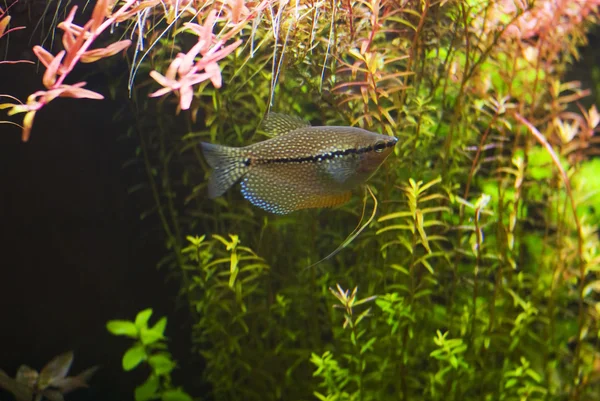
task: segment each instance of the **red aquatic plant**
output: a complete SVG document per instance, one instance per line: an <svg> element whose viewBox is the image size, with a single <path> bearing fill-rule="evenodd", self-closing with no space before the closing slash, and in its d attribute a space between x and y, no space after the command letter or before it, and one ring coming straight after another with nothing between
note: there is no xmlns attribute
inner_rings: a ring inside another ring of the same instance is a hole
<svg viewBox="0 0 600 401"><path fill-rule="evenodd" d="M136 0L130 0L123 4L113 15L109 11L110 4L109 0L99 0L96 4L90 19L83 27L72 23L78 6L74 6L66 19L57 26L64 31L62 41L65 49L54 55L39 45L32 49L40 61L46 68L42 82L46 89L38 91L29 96L25 104L0 104L0 108L10 108L8 115L26 113L23 120L22 141L28 141L31 131L35 114L46 105L57 97L104 99L101 94L83 88L87 82L80 82L73 84L65 84L64 81L79 61L89 63L111 56L128 47L132 41L125 40L114 43L105 48L89 50L91 46L101 33L113 24L116 19L134 4Z"/></svg>
<svg viewBox="0 0 600 401"><path fill-rule="evenodd" d="M19 1L17 0L8 6L6 10L3 10L0 6L0 39L7 35L11 32L19 30L26 28L22 26L14 27L9 29L8 27L10 23L11 18L8 14L8 10ZM8 61L0 61L0 64L6 64L27 63L32 63L31 61L25 60Z"/></svg>
<svg viewBox="0 0 600 401"><path fill-rule="evenodd" d="M18 30L26 28L22 26L8 28L11 18L8 12L12 6L13 6L19 1L17 0L9 5L5 10L0 7L0 39L1 39L10 33ZM28 63L33 64L33 62L28 60L1 60L0 64L11 64ZM15 125L21 128L22 126L12 121L8 121L0 120L0 124L10 124ZM18 101L15 97L5 94L0 94L0 97L6 97Z"/></svg>
<svg viewBox="0 0 600 401"><path fill-rule="evenodd" d="M46 89L38 91L29 96L25 104L0 103L0 109L9 109L8 115L25 113L23 120L22 140L26 142L29 138L35 114L53 99L60 97L103 99L102 95L84 88L85 82L68 84L64 81L78 62L89 63L117 54L130 46L131 40L121 40L99 49L90 48L99 35L114 24L130 20L136 22L142 37L144 25L139 19L141 15L158 15L170 24L184 14L194 16L200 23L188 22L183 25L183 30L198 36L198 42L185 53L181 52L172 60L164 75L156 71L151 71L150 76L164 87L149 95L155 98L175 91L179 97L179 109L185 110L189 109L194 95L194 85L210 80L216 88L220 88L222 84L221 70L218 62L236 50L242 43L241 38L226 46L226 42L238 34L267 7L272 5L273 0L264 0L259 2L240 0L214 2L210 8L204 1L160 0L137 1L133 0L124 1L116 11L110 12L117 2L106 0L97 0L90 21L81 26L73 23L78 8L74 6L66 19L57 26L63 31L62 42L64 49L54 54L40 46L35 46L32 50L46 69L42 81ZM0 10L0 38L8 22ZM224 28L217 34L212 32L218 22L224 22Z"/></svg>
<svg viewBox="0 0 600 401"><path fill-rule="evenodd" d="M216 9L212 9L206 14L204 22L201 24L190 22L183 25L187 31L198 36L198 42L186 53L180 52L170 64L165 74L161 74L157 71L151 71L150 76L164 87L148 95L152 97L159 97L174 91L179 97L179 110L189 110L193 97L193 86L209 79L216 88L220 88L222 84L221 70L218 62L232 53L243 43L240 39L224 47L225 42L237 34L271 2L267 0L263 1L249 8L243 0L234 0L222 5L222 17L218 14ZM219 17L230 29L217 35L212 32ZM201 13L196 19L201 20Z"/></svg>
<svg viewBox="0 0 600 401"><path fill-rule="evenodd" d="M180 98L179 107L183 110L189 109L193 96L193 85L210 79L215 87L220 88L222 83L220 68L217 62L233 52L243 41L239 40L223 48L223 39L216 40L212 32L217 12L212 10L202 26L192 23L184 24L187 28L198 35L198 42L186 53L179 53L170 65L164 77L156 71L150 72L150 76L164 87L150 94L151 97L158 97L174 91L178 92ZM194 63L194 59L201 53L201 58Z"/></svg>

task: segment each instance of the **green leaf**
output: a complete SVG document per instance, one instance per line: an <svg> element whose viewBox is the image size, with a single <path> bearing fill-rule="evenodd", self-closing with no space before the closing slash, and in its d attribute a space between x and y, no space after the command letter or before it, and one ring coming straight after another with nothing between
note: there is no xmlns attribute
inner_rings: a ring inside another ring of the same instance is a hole
<svg viewBox="0 0 600 401"><path fill-rule="evenodd" d="M159 376L167 374L171 372L175 367L175 362L171 358L169 354L160 353L160 354L153 355L148 358L148 362L154 370L155 374Z"/></svg>
<svg viewBox="0 0 600 401"><path fill-rule="evenodd" d="M146 345L153 344L160 340L164 339L164 332L166 327L167 321L167 317L163 317L150 329L145 327L141 328L140 333L140 338L143 344Z"/></svg>
<svg viewBox="0 0 600 401"><path fill-rule="evenodd" d="M154 331L163 335L166 328L167 323L167 319L166 317L162 317L152 328L152 331Z"/></svg>
<svg viewBox="0 0 600 401"><path fill-rule="evenodd" d="M135 401L147 401L156 399L160 396L157 393L160 384L158 376L151 375L144 383L136 387L135 392Z"/></svg>
<svg viewBox="0 0 600 401"><path fill-rule="evenodd" d="M148 322L153 312L152 308L148 308L138 313L135 320L135 324L138 328L147 327Z"/></svg>
<svg viewBox="0 0 600 401"><path fill-rule="evenodd" d="M313 391L313 395L317 398L322 401L327 401L328 399L327 397L320 393L315 391L314 393Z"/></svg>
<svg viewBox="0 0 600 401"><path fill-rule="evenodd" d="M182 390L180 389L176 389L172 390L168 390L162 393L162 401L193 401L192 397L190 396Z"/></svg>
<svg viewBox="0 0 600 401"><path fill-rule="evenodd" d="M147 355L144 346L141 344L137 344L128 349L124 355L122 361L122 366L125 371L129 371L133 369L139 365L143 361L147 358Z"/></svg>
<svg viewBox="0 0 600 401"><path fill-rule="evenodd" d="M525 373L535 381L535 382L540 383L542 382L542 378L537 372L532 369L527 369Z"/></svg>
<svg viewBox="0 0 600 401"><path fill-rule="evenodd" d="M160 333L151 329L143 328L142 328L140 332L140 339L142 343L142 344L147 345L153 344L162 339L164 339L164 336Z"/></svg>
<svg viewBox="0 0 600 401"><path fill-rule="evenodd" d="M427 238L427 236L424 230L423 221L423 215L421 210L417 208L415 215L416 215L415 224L421 239L423 245L429 253L432 253Z"/></svg>
<svg viewBox="0 0 600 401"><path fill-rule="evenodd" d="M424 192L431 187L441 182L443 177L439 176L437 178L427 183L419 188L419 193L423 193Z"/></svg>
<svg viewBox="0 0 600 401"><path fill-rule="evenodd" d="M383 216L376 221L381 222L388 220L398 218L410 217L413 214L409 211L405 211L403 212L399 212L388 214L384 216Z"/></svg>
<svg viewBox="0 0 600 401"><path fill-rule="evenodd" d="M138 338L138 330L136 326L133 322L124 320L110 320L106 326L108 331L115 335L122 335L127 336L133 338Z"/></svg>
<svg viewBox="0 0 600 401"><path fill-rule="evenodd" d="M410 275L408 269L398 264L392 264L390 267L395 270L400 272L408 276Z"/></svg>
<svg viewBox="0 0 600 401"><path fill-rule="evenodd" d="M372 348L372 346L377 339L376 337L373 337L364 344L361 348L360 353L361 355Z"/></svg>

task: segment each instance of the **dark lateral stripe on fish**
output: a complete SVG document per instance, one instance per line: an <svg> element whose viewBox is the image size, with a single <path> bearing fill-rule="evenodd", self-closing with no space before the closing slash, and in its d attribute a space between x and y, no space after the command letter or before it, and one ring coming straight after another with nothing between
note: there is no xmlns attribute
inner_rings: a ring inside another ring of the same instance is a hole
<svg viewBox="0 0 600 401"><path fill-rule="evenodd" d="M336 151L317 155L298 158L286 158L264 159L255 160L251 159L247 159L243 162L246 166L250 166L254 160L258 164L290 163L315 162L333 159L338 156L346 156L350 154L362 154L374 150L374 146L370 146L358 149L351 148L349 149ZM385 148L390 147L395 145L395 143L385 143Z"/></svg>

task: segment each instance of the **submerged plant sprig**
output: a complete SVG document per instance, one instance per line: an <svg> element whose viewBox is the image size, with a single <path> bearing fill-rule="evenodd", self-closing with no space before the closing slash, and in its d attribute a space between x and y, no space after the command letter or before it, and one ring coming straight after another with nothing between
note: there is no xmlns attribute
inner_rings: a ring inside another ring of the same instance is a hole
<svg viewBox="0 0 600 401"><path fill-rule="evenodd" d="M177 368L177 363L167 349L166 338L164 334L167 323L167 317L160 318L154 325L150 326L149 321L153 313L153 309L149 308L137 313L134 321L122 320L110 320L106 325L108 331L112 334L118 336L125 336L136 341L122 356L122 366L124 371L130 371L142 364L147 364L151 372L145 381L135 388L134 397L135 401L146 401L158 399L165 400L192 401L191 397L181 388L173 386L171 376L172 371Z"/></svg>
<svg viewBox="0 0 600 401"><path fill-rule="evenodd" d="M372 308L368 308L355 316L354 308L374 300L375 296L359 299L357 297L357 287L351 291L345 290L338 284L335 289L329 288L330 293L339 301L332 307L344 309L344 321L342 327L349 335L350 350L342 355L348 362L350 366L342 368L329 352L325 352L321 357L313 353L310 361L318 368L312 376L320 376L324 382L320 385L328 391L326 395L316 391L314 395L321 400L340 399L359 400L366 399L365 393L368 368L366 355L372 351L377 338L368 334L368 330L363 322L369 315Z"/></svg>
<svg viewBox="0 0 600 401"><path fill-rule="evenodd" d="M93 11L91 18L83 27L73 23L78 6L73 6L67 18L59 24L58 28L64 30L62 42L65 49L54 55L40 46L35 46L33 50L39 60L46 68L43 78L43 83L47 90L38 91L29 96L26 104L0 104L1 109L10 108L8 115L25 113L23 120L22 141L28 141L36 113L53 100L60 97L103 99L101 94L83 88L87 82L80 82L73 84L65 84L64 81L79 61L89 63L111 56L130 46L131 40L123 40L114 43L105 48L90 50L91 46L101 33L111 26L119 15L125 12L135 1L129 0L113 13L109 13L109 0L98 0Z"/></svg>
<svg viewBox="0 0 600 401"><path fill-rule="evenodd" d="M408 184L403 186L403 191L406 195L409 210L392 213L386 215L379 218L377 222L383 222L388 220L405 219L403 224L395 224L379 229L376 234L381 234L385 232L399 230L407 230L417 237L419 242L425 249L430 256L433 252L429 242L444 240L444 236L436 235L427 236L426 228L439 226L444 227L445 223L436 219L425 219L425 216L433 215L443 212L450 212L449 208L445 206L429 206L423 207L423 203L444 199L443 195L437 193L425 195L426 191L435 185L440 183L442 179L439 177L425 184L421 181L417 182L411 178ZM433 274L433 268L426 259L422 259L422 264ZM414 246L406 243L402 243L412 255L415 251ZM384 245L384 249L390 246L393 242Z"/></svg>

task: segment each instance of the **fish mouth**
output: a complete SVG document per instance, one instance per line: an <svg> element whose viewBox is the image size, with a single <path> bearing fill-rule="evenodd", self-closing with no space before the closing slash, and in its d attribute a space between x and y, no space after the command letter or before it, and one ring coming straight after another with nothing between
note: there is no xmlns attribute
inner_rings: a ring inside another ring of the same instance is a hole
<svg viewBox="0 0 600 401"><path fill-rule="evenodd" d="M397 144L398 140L398 138L394 137L390 137L386 142L386 147L393 147Z"/></svg>

